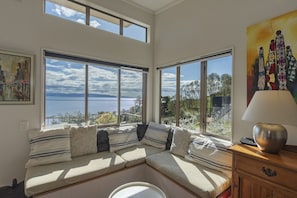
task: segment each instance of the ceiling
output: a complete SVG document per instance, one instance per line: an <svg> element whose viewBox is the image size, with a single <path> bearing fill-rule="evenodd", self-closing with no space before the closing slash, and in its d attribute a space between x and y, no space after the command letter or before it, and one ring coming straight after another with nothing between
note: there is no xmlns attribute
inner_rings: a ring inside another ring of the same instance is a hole
<svg viewBox="0 0 297 198"><path fill-rule="evenodd" d="M130 4L143 9L151 13L158 14L167 9L185 0L122 0Z"/></svg>

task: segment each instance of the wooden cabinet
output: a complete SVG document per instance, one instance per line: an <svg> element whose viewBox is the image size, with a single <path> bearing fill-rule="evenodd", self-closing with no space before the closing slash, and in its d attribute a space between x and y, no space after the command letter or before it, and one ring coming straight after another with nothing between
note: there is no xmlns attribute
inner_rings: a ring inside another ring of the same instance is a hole
<svg viewBox="0 0 297 198"><path fill-rule="evenodd" d="M244 145L235 145L230 148L233 153L233 161L232 184L232 197L235 198L297 198L297 153L283 150L278 154L271 154L262 152L256 147Z"/></svg>

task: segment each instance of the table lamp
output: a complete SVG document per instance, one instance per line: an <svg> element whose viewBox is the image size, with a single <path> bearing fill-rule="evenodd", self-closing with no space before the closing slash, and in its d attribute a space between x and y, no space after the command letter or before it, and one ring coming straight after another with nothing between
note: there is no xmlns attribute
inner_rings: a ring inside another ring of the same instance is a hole
<svg viewBox="0 0 297 198"><path fill-rule="evenodd" d="M243 115L242 120L250 121L258 123L253 127L253 137L259 149L264 152L273 153L278 153L286 143L287 139L287 129L281 124L290 125L297 125L297 106L290 92L286 90L265 90L261 91L256 91L246 110Z"/></svg>

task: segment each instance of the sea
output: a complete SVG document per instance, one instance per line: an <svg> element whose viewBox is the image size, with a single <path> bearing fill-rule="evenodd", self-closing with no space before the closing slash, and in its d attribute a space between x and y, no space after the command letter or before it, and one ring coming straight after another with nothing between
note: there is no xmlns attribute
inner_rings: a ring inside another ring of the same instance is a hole
<svg viewBox="0 0 297 198"><path fill-rule="evenodd" d="M46 96L46 117L54 116L59 114L60 113L64 114L67 113L84 113L85 109L85 101L84 97L80 97L76 96L72 97L66 96ZM88 105L89 113L94 114L98 113L99 112L116 112L118 107L117 104L117 100L119 100L115 97L89 97L88 101ZM120 103L121 107L121 111L124 110L128 110L135 105L135 102L136 98L121 98Z"/></svg>

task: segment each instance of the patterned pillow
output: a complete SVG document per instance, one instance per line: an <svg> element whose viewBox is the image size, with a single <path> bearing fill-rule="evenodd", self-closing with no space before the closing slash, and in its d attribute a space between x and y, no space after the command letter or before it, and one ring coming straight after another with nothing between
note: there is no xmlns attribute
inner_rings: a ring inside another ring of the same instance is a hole
<svg viewBox="0 0 297 198"><path fill-rule="evenodd" d="M131 147L139 144L139 142L137 134L137 130L136 126L121 126L121 127L113 129L107 129L108 133L109 131L109 136L110 152L114 152L121 149Z"/></svg>
<svg viewBox="0 0 297 198"><path fill-rule="evenodd" d="M178 155L182 157L186 157L185 156L188 152L189 145L190 141L191 134L188 130L177 127L175 127L173 134L172 145L171 143L170 152L177 155Z"/></svg>
<svg viewBox="0 0 297 198"><path fill-rule="evenodd" d="M152 122L150 122L145 134L141 142L145 144L153 146L157 148L164 149L165 151L169 130L170 130L170 126L167 126L163 124L159 124Z"/></svg>
<svg viewBox="0 0 297 198"><path fill-rule="evenodd" d="M49 129L47 130L30 130L28 134L29 138L30 150L29 159L26 164L26 168L34 166L54 163L66 161L71 161L70 140L69 129Z"/></svg>
<svg viewBox="0 0 297 198"><path fill-rule="evenodd" d="M227 141L222 140L218 140L217 138L203 136L199 136L194 139L194 141L190 144L189 149L189 153L190 154L186 155L186 159L207 167L213 169L223 172L225 172L229 174L232 169L232 153L228 149L231 145L231 143Z"/></svg>
<svg viewBox="0 0 297 198"><path fill-rule="evenodd" d="M94 125L95 126L75 127L71 127L70 131L71 155L72 157L76 157L88 154L92 154L97 152L97 141L96 126Z"/></svg>

